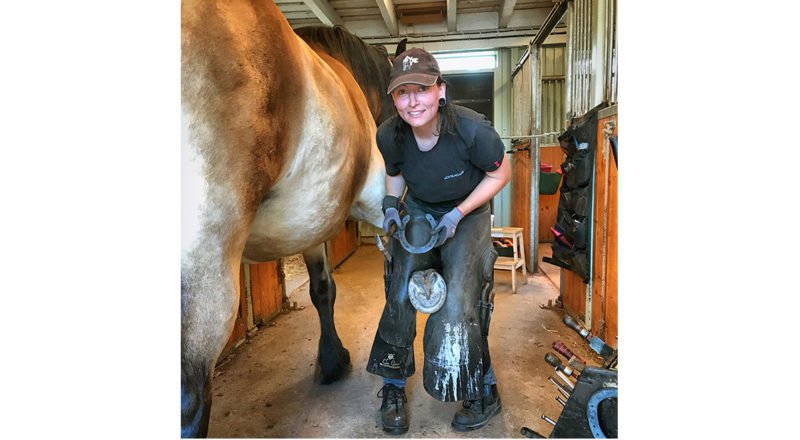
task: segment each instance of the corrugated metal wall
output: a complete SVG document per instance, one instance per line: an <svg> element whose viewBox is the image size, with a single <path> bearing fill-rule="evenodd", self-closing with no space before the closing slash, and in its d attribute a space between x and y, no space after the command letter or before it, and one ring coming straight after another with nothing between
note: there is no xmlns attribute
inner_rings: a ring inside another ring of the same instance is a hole
<svg viewBox="0 0 800 440"><path fill-rule="evenodd" d="M530 224L537 220L538 200L531 200L531 193L538 190L538 185L532 185L532 164L538 160L537 151L529 147L528 151L521 151L512 155L511 209L510 226L522 227L525 252L526 266L529 271L534 271L537 254L536 246L531 245L537 240L535 233L537 227ZM528 54L522 64L515 72L512 77L512 135L528 137L532 134L533 127L532 74L533 58Z"/></svg>
<svg viewBox="0 0 800 440"><path fill-rule="evenodd" d="M565 58L565 45L541 46L539 59L541 66L541 88L542 92L541 113L541 133L559 132L565 129L566 112L565 107L565 73L566 67ZM558 143L556 134L541 139L540 145L549 145Z"/></svg>
<svg viewBox="0 0 800 440"><path fill-rule="evenodd" d="M607 47L606 60L607 66L606 75L606 79L604 99L609 102L617 103L617 70L618 66L617 57L617 33L616 26L617 20L616 7L616 0L607 0L606 28L603 30L607 40L606 47Z"/></svg>
<svg viewBox="0 0 800 440"><path fill-rule="evenodd" d="M528 57L522 66L512 78L512 126L511 133L514 135L530 135L532 128L532 121L531 66L530 57Z"/></svg>
<svg viewBox="0 0 800 440"><path fill-rule="evenodd" d="M593 107L590 101L590 96L592 69L591 19L592 9L591 0L575 0L569 3L568 10L567 75L567 86L570 92L567 99L567 104L570 118L581 116Z"/></svg>

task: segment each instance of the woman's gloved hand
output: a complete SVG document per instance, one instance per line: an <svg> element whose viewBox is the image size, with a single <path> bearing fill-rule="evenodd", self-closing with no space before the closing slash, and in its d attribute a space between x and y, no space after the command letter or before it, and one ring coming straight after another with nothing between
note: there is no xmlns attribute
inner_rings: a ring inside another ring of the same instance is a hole
<svg viewBox="0 0 800 440"><path fill-rule="evenodd" d="M433 233L439 233L439 235L435 247L441 246L445 241L453 236L458 224L463 217L463 215L460 210L456 207L443 216L433 231Z"/></svg>
<svg viewBox="0 0 800 440"><path fill-rule="evenodd" d="M392 223L400 227L401 222L398 209L399 207L399 199L394 196L388 195L383 198L382 209L384 214L383 229L389 235Z"/></svg>

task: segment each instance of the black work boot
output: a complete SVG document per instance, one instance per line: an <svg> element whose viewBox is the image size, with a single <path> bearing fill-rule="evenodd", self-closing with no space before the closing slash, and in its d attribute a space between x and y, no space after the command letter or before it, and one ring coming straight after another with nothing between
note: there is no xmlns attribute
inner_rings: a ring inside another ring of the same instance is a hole
<svg viewBox="0 0 800 440"><path fill-rule="evenodd" d="M491 385L491 389L487 396L477 400L465 400L462 405L464 407L456 413L451 423L454 430L459 431L469 431L478 429L486 425L493 416L500 412L501 408L501 403L498 391L496 385Z"/></svg>
<svg viewBox="0 0 800 440"><path fill-rule="evenodd" d="M407 432L409 427L409 422L408 411L406 407L407 400L404 389L391 384L387 384L378 392L377 397L382 397L381 412L381 419L384 431L390 434L398 435Z"/></svg>

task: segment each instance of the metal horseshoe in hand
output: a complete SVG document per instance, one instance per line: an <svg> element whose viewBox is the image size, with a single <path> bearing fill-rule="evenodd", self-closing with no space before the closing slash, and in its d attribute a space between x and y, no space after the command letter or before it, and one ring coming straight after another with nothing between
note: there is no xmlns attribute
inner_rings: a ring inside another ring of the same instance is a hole
<svg viewBox="0 0 800 440"><path fill-rule="evenodd" d="M399 240L403 248L410 253L415 254L421 254L430 251L434 246L437 241L439 233L432 233L430 238L427 243L419 247L415 247L407 240L405 231L407 225L411 219L411 215L407 215L401 220L402 224L398 225L393 235L395 238ZM430 214L426 214L425 216L431 227L432 232L436 226L436 222Z"/></svg>

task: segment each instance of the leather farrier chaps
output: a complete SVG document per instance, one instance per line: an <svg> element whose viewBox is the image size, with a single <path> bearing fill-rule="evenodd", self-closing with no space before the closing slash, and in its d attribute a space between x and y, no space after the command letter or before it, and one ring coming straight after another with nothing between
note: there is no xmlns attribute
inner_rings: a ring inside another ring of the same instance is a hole
<svg viewBox="0 0 800 440"><path fill-rule="evenodd" d="M454 236L439 247L422 254L409 254L396 239L390 240L391 264L387 274L386 301L367 366L367 371L384 377L397 379L409 377L415 372L413 342L416 335L416 311L408 297L409 280L414 272L433 268L441 273L447 285L447 296L443 307L429 316L423 336L424 355L423 382L425 390L436 399L446 401L474 400L483 397L483 376L490 364L487 340L493 289L493 265L498 255L491 244L489 203L472 212L461 220ZM423 244L430 238L431 227L425 219L425 213L430 213L437 221L452 208L436 208L415 200L409 196L406 201L411 220L406 231L409 241L416 246Z"/></svg>

